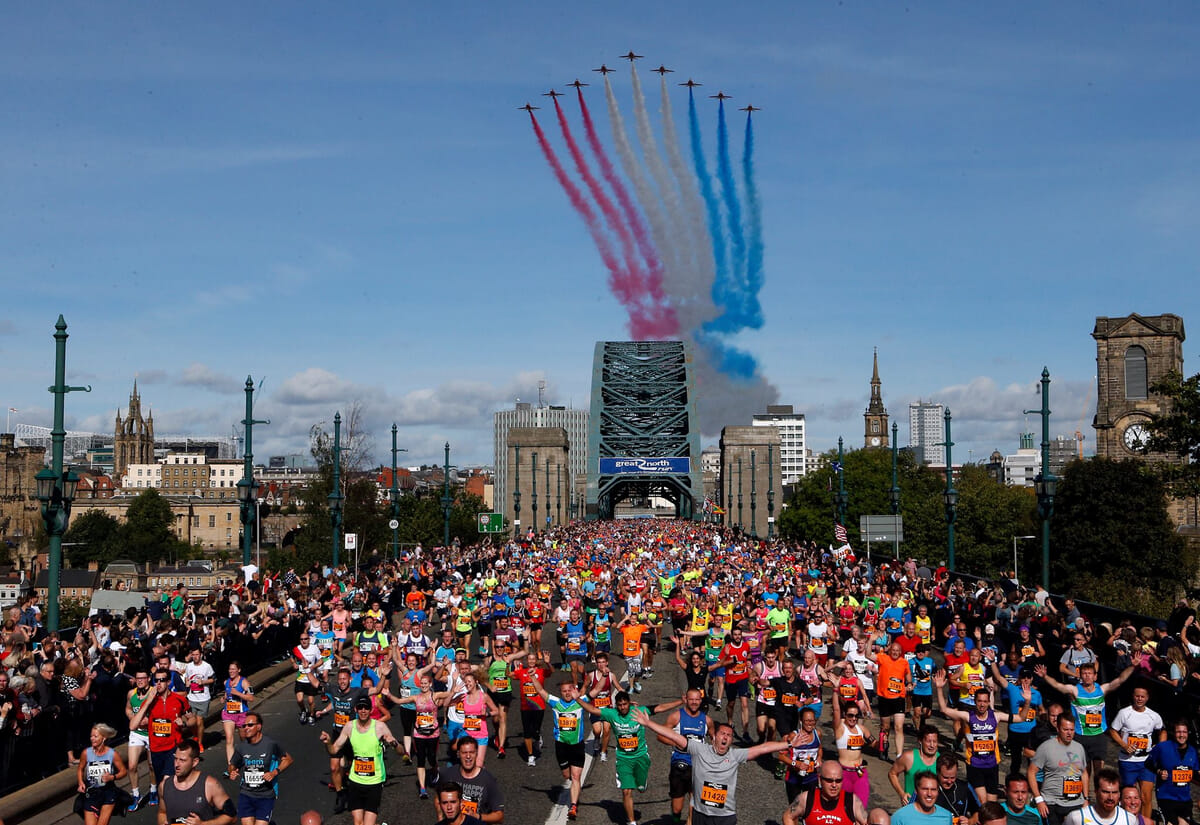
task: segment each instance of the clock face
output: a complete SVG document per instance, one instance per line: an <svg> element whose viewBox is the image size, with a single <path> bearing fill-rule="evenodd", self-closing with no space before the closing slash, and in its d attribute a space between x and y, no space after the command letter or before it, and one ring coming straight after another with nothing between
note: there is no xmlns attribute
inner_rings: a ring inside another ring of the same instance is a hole
<svg viewBox="0 0 1200 825"><path fill-rule="evenodd" d="M881 442L881 438L877 437L872 437L870 442L872 446L879 446Z"/></svg>
<svg viewBox="0 0 1200 825"><path fill-rule="evenodd" d="M1144 423L1138 422L1127 426L1123 433L1123 442L1126 448L1134 452L1144 452L1148 443L1149 433L1148 429Z"/></svg>

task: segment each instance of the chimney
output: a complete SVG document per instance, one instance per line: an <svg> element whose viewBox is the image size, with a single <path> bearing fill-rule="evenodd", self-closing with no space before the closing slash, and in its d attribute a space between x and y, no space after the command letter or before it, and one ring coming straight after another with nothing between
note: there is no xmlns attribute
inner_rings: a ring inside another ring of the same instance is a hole
<svg viewBox="0 0 1200 825"><path fill-rule="evenodd" d="M95 560L90 560L87 565L87 570L90 572L99 572L99 562Z"/></svg>

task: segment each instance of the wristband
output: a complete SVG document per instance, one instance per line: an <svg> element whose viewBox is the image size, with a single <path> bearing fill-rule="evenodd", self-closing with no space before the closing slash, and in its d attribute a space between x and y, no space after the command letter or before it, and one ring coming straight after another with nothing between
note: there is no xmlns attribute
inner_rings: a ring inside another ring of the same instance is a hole
<svg viewBox="0 0 1200 825"><path fill-rule="evenodd" d="M1039 805L1044 803L1044 797L1040 796L1035 796L1033 801L1037 804Z"/></svg>

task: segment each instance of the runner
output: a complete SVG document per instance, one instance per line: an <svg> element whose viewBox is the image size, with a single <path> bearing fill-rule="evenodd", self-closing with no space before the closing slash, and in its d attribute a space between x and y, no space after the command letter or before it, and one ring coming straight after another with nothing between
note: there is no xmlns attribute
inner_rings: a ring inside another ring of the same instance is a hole
<svg viewBox="0 0 1200 825"><path fill-rule="evenodd" d="M221 715L225 740L226 764L232 761L233 751L236 738L236 729L241 726L253 695L250 684L241 674L239 662L233 661L228 665L228 677L224 683L224 703Z"/></svg>
<svg viewBox="0 0 1200 825"><path fill-rule="evenodd" d="M1010 715L1002 711L996 711L991 708L991 693L982 687L974 693L971 710L955 710L947 707L944 694L946 681L945 674L939 671L934 678L939 709L950 719L962 723L966 730L967 780L979 802L997 801L999 792L999 723L1011 721Z"/></svg>
<svg viewBox="0 0 1200 825"><path fill-rule="evenodd" d="M917 735L917 746L911 751L901 755L893 762L888 775L889 781L903 805L912 804L915 800L915 777L925 772L936 774L936 767L940 737L937 728L927 725L919 729Z"/></svg>
<svg viewBox="0 0 1200 825"><path fill-rule="evenodd" d="M405 742L405 752L411 754L411 760L416 766L419 799L428 799L427 771L433 769L437 777L437 747L440 733L439 707L451 699L451 692L433 692L433 683L429 673L431 665L416 671L416 689L398 697L390 696L391 700L401 706L401 719L406 712L411 712L413 721L411 747Z"/></svg>
<svg viewBox="0 0 1200 825"><path fill-rule="evenodd" d="M1155 783L1153 773L1145 769L1145 763L1152 747L1157 743L1166 740L1167 736L1161 716L1147 706L1149 692L1147 688L1139 686L1132 690L1132 704L1119 710L1109 730L1109 735L1118 746L1118 762L1121 786L1134 786L1138 788L1142 803L1140 814L1144 817L1150 817L1152 810L1152 796Z"/></svg>
<svg viewBox="0 0 1200 825"><path fill-rule="evenodd" d="M1049 676L1044 665L1035 666L1035 673L1051 687L1070 698L1076 725L1075 739L1087 752L1089 763L1089 773L1094 773L1103 767L1108 737L1104 735L1107 731L1105 697L1116 690L1131 676L1142 660L1142 654L1135 654L1130 665L1123 670L1115 679L1103 684L1096 684L1097 667L1095 662L1084 662L1078 668L1078 684L1064 684Z"/></svg>
<svg viewBox="0 0 1200 825"><path fill-rule="evenodd" d="M77 766L77 791L84 795L83 806L83 818L85 825L108 825L121 799L125 797L124 792L118 790L116 780L123 778L127 772L124 761L116 750L107 744L116 734L116 730L105 724L101 723L92 726L89 745L82 753Z"/></svg>
<svg viewBox="0 0 1200 825"><path fill-rule="evenodd" d="M156 670L153 684L130 724L130 730L148 729L150 758L153 774L159 781L160 787L164 778L175 775L178 760L175 754L176 746L183 741L182 731L187 708L184 700L170 689L171 679L169 670ZM158 805L158 794L152 786L147 803L152 806Z"/></svg>
<svg viewBox="0 0 1200 825"><path fill-rule="evenodd" d="M1192 782L1200 770L1200 764L1196 749L1189 744L1189 726L1186 719L1179 719L1171 727L1172 737L1155 745L1146 761L1146 769L1154 775L1157 801L1168 825L1184 825L1190 821L1193 808Z"/></svg>
<svg viewBox="0 0 1200 825"><path fill-rule="evenodd" d="M787 751L777 754L777 758L785 767L785 790L790 803L802 792L810 792L816 789L818 782L818 773L823 761L823 750L821 740L816 728L816 718L811 708L805 708L800 711L800 728L785 739L789 747Z"/></svg>
<svg viewBox="0 0 1200 825"><path fill-rule="evenodd" d="M322 650L312 639L310 632L302 631L298 644L291 650L291 662L296 669L295 686L295 697L299 712L300 725L315 724L315 701L321 690L321 665L323 658Z"/></svg>
<svg viewBox="0 0 1200 825"><path fill-rule="evenodd" d="M584 693L598 709L612 706L612 697L620 690L620 685L610 671L610 662L608 654L597 652L596 657L596 667L585 680ZM588 714L600 761L607 762L608 758L607 754L611 736L611 726L598 715Z"/></svg>
<svg viewBox="0 0 1200 825"><path fill-rule="evenodd" d="M149 745L149 731L144 716L139 726L130 725L127 748L128 760L128 771L132 799L127 812L136 812L146 800L141 797L139 783L139 767L143 753ZM127 695L125 713L128 720L132 723L142 704L151 694L150 674L143 668L139 668L134 674L134 686ZM147 757L147 769L150 779L148 798L157 799L156 787L157 783L152 760Z"/></svg>
<svg viewBox="0 0 1200 825"><path fill-rule="evenodd" d="M441 782L456 782L462 787L462 806L466 813L492 825L503 823L505 799L499 784L491 773L477 763L478 747L476 740L464 736L458 741L456 748L460 764L441 769ZM445 813L439 810L439 815L444 817ZM437 799L440 804L440 792Z"/></svg>
<svg viewBox="0 0 1200 825"><path fill-rule="evenodd" d="M237 815L243 825L265 825L271 822L278 791L278 775L292 765L292 757L274 740L264 735L261 716L254 711L246 713L241 727L243 740L235 745L233 758L229 765L229 777L239 782L239 795L237 805Z"/></svg>
<svg viewBox="0 0 1200 825"><path fill-rule="evenodd" d="M688 689L684 695L683 706L673 711L666 719L666 727L690 740L708 741L712 734L713 722L703 710L703 693L696 689ZM675 747L671 754L668 787L673 822L677 824L683 821L683 807L686 797L691 794L693 773L692 758L685 748ZM657 739L665 744L674 744L667 736L659 734Z"/></svg>
<svg viewBox="0 0 1200 825"><path fill-rule="evenodd" d="M344 726L335 740L328 732L321 731L320 739L331 756L335 756L348 747L352 760L343 805L350 810L355 825L375 825L381 800L383 784L386 779L386 769L383 757L383 746L388 745L400 752L402 745L394 737L385 723L370 718L372 703L369 698L361 697L355 703L356 719Z"/></svg>
<svg viewBox="0 0 1200 825"><path fill-rule="evenodd" d="M585 745L586 734L583 722L584 707L579 702L578 687L569 679L560 686L561 698L548 693L539 681L530 683L554 714L554 735L556 760L562 773L564 784L569 790L568 820L577 819L582 777L586 756Z"/></svg>
<svg viewBox="0 0 1200 825"><path fill-rule="evenodd" d="M203 660L203 652L198 646L189 651L187 660L182 670L183 680L186 686L190 713L184 718L188 736L197 742L203 754L203 737L205 722L211 699L211 687L214 683L215 672L210 664Z"/></svg>
<svg viewBox="0 0 1200 825"><path fill-rule="evenodd" d="M893 639L875 660L878 671L878 685L877 689L880 727L879 754L887 761L889 757L889 729L893 730L897 756L904 753L904 732L905 700L914 685L909 661L905 659L899 643Z"/></svg>
<svg viewBox="0 0 1200 825"><path fill-rule="evenodd" d="M327 689L325 697L328 704L314 715L317 719L332 713L332 735L337 738L355 716L355 709L360 701L366 699L370 705L367 688L351 687L351 675L350 668L343 666L338 671L335 683ZM335 800L334 813L340 813L346 810L347 799L344 784L345 769L344 762L350 755L348 750L339 750L330 754L331 790L335 791ZM328 732L322 732L322 736L329 736Z"/></svg>
<svg viewBox="0 0 1200 825"><path fill-rule="evenodd" d="M739 766L758 757L788 749L788 743L781 741L769 742L745 748L733 748L734 728L729 724L716 724L712 743L685 735L652 720L647 712L639 708L632 713L638 723L665 738L678 749L685 749L692 760L692 825L737 825L736 799L737 773Z"/></svg>
<svg viewBox="0 0 1200 825"><path fill-rule="evenodd" d="M1056 736L1040 745L1027 768L1026 776L1039 813L1048 825L1061 825L1068 814L1084 804L1084 794L1088 781L1087 755L1082 745L1075 741L1076 722L1064 711L1057 719Z"/></svg>
<svg viewBox="0 0 1200 825"><path fill-rule="evenodd" d="M844 789L858 797L864 809L869 805L870 793L870 781L868 767L863 758L863 749L874 741L865 727L860 725L860 712L857 706L851 705L843 715L838 702L832 704L833 712L833 729L838 755L838 761L843 771Z"/></svg>
<svg viewBox="0 0 1200 825"><path fill-rule="evenodd" d="M182 740L172 749L173 759L172 769L160 782L159 787L162 803L157 816L159 825L170 823L191 823L202 822L208 825L233 825L237 811L236 807L217 779L199 771L200 755L198 745L192 740Z"/></svg>
<svg viewBox="0 0 1200 825"><path fill-rule="evenodd" d="M843 788L843 769L837 761L825 761L820 768L817 788L800 793L785 810L781 818L783 825L866 825L868 818L866 807L857 795Z"/></svg>

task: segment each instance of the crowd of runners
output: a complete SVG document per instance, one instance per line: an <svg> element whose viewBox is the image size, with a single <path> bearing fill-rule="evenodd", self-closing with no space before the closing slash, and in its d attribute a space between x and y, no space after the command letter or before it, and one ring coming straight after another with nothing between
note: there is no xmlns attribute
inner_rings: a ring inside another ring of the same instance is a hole
<svg viewBox="0 0 1200 825"><path fill-rule="evenodd" d="M262 578L263 592L286 607L281 621L294 633L296 724L314 726L313 743L328 753L334 814L350 810L356 825L374 825L385 790L388 748L415 771L414 798L431 807L415 821L503 823L505 793L487 766L493 759L552 760L561 771L567 818L578 817L584 767L614 772L627 823L637 823L638 796L650 786L667 788L674 822L736 824L740 771L769 771L779 783L778 820L813 825L1016 822L1025 825L1142 825L1156 818L1174 824L1192 821L1192 777L1200 769L1184 698L1167 707L1149 708L1148 677L1183 689L1200 648L1193 612L1184 605L1153 628L1093 626L1071 601L1060 602L1008 580L970 584L912 561L872 565L844 550L747 539L707 524L650 520L575 525L487 551L472 566L434 552L373 567L357 579L328 569ZM248 685L233 663L219 678L197 650L171 652L135 673L127 704L132 749L128 767L106 744L113 729L95 729L79 763L80 787L97 822L123 801L114 789L127 773L138 792L137 756L149 749L152 785L127 804L206 805L201 820L269 823L279 777L294 759L263 731ZM236 802L197 768L206 701L196 702L197 687L222 703L227 776L240 784ZM642 704L639 696L650 679L670 701ZM891 769L873 776L866 755L881 758Z"/></svg>

